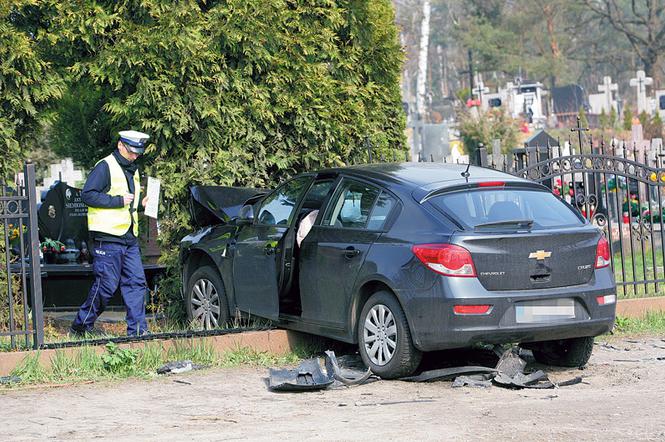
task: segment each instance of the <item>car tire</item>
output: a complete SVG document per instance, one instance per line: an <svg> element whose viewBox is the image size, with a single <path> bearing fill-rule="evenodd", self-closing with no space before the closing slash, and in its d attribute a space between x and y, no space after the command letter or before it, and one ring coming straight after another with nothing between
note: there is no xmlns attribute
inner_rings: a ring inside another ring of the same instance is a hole
<svg viewBox="0 0 665 442"><path fill-rule="evenodd" d="M225 325L229 319L229 312L228 303L223 283L217 269L211 266L207 265L201 267L194 271L189 279L186 292L186 307L188 320L192 323L197 323L204 329L210 329L219 328Z"/></svg>
<svg viewBox="0 0 665 442"><path fill-rule="evenodd" d="M419 365L422 358L422 353L414 347L406 317L401 306L397 300L390 292L380 291L371 296L362 309L357 327L359 351L364 363L371 369L373 373L384 379L394 379L412 374Z"/></svg>
<svg viewBox="0 0 665 442"><path fill-rule="evenodd" d="M594 337L581 337L576 338L535 343L529 345L537 362L547 365L566 367L581 367L587 364L592 354L594 341Z"/></svg>

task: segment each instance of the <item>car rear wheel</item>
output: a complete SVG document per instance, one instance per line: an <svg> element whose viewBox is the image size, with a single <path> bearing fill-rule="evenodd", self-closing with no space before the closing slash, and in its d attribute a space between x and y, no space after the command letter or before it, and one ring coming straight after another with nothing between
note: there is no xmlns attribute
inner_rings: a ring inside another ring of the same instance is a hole
<svg viewBox="0 0 665 442"><path fill-rule="evenodd" d="M363 308L360 317L357 329L360 354L365 364L377 375L386 379L398 378L412 374L418 366L422 357L422 353L414 347L405 315L399 303L392 294L385 291L380 291L371 296Z"/></svg>
<svg viewBox="0 0 665 442"><path fill-rule="evenodd" d="M186 306L188 318L191 322L198 325L204 329L214 329L224 325L229 320L229 315L228 304L223 284L217 270L211 266L203 266L196 270L189 279L186 295Z"/></svg>
<svg viewBox="0 0 665 442"><path fill-rule="evenodd" d="M532 349L535 360L543 364L566 367L581 367L587 364L592 354L594 337L582 337L555 341L540 342L531 344L527 347Z"/></svg>

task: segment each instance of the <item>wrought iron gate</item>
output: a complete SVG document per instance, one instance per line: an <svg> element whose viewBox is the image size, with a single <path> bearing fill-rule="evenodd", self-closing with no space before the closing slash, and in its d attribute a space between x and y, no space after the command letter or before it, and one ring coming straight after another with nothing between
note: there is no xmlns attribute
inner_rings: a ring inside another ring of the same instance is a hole
<svg viewBox="0 0 665 442"><path fill-rule="evenodd" d="M584 153L584 144L580 135L579 149L581 153L558 157L552 148L526 148L526 158L513 159L513 164L524 166L511 173L518 176L545 184L560 198L575 207L591 222L603 230L611 246L611 263L619 290L625 298L665 293L665 251L664 206L665 172L658 157L650 157L646 149L640 150L623 142L606 145L603 141L594 147L592 139L588 143L588 153Z"/></svg>
<svg viewBox="0 0 665 442"><path fill-rule="evenodd" d="M3 233L0 246L3 255L0 261L0 331L0 338L5 339L9 336L9 345L13 348L18 347L17 338L23 337L25 347L39 348L43 343L43 320L41 278L35 183L35 165L29 163L24 167L23 183L19 183L15 186L6 186L0 182L0 229Z"/></svg>

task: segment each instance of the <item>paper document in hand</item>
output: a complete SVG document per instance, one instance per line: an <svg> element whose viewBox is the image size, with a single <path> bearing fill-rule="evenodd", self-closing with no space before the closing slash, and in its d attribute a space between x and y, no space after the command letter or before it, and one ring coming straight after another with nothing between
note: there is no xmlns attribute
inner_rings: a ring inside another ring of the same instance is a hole
<svg viewBox="0 0 665 442"><path fill-rule="evenodd" d="M145 215L157 219L158 217L158 213L160 194L160 182L158 178L148 177L146 196L149 197L145 209Z"/></svg>

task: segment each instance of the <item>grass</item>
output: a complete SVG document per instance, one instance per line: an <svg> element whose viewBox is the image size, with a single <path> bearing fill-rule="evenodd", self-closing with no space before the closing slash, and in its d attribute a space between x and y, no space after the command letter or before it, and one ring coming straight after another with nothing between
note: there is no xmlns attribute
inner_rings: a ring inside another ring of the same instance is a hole
<svg viewBox="0 0 665 442"><path fill-rule="evenodd" d="M179 341L164 353L161 343L152 342L135 349L125 349L109 344L103 354L98 354L94 347L82 347L73 351L57 350L51 360L51 368L43 368L39 362L40 352L28 355L11 374L21 378L21 382L11 386L31 384L64 384L127 379L131 378L148 379L159 377L156 373L156 369L168 362L190 359L193 363L209 367L230 367L247 366L262 367L295 365L301 360L319 352L315 346L300 347L284 355L276 355L265 352L260 352L244 346L220 353L202 340Z"/></svg>
<svg viewBox="0 0 665 442"><path fill-rule="evenodd" d="M613 335L623 336L642 335L665 335L665 312L650 312L643 317L639 318L617 317L615 323Z"/></svg>
<svg viewBox="0 0 665 442"><path fill-rule="evenodd" d="M126 325L124 321L109 324L98 321L95 327L105 333L100 336L78 336L69 334L69 323L60 322L56 323L50 321L46 317L44 328L44 342L49 343L74 342L95 339L122 337L126 335ZM149 319L147 323L152 334L179 332L195 330L201 330L200 324L190 323L185 325L166 319ZM271 326L271 322L262 318L237 315L218 329L222 330L240 328L266 328ZM16 337L16 346L12 348L9 337L0 337L0 352L32 350L31 345L25 346L25 337Z"/></svg>
<svg viewBox="0 0 665 442"><path fill-rule="evenodd" d="M643 261L642 256L642 252L639 248L635 250L635 270L633 273L633 259L629 252L624 254L623 267L623 272L620 253L615 253L613 257L614 272L617 285L617 292L619 299L625 299L660 296L665 296L665 283L659 283L656 287L656 283L630 285L626 285L625 289L620 283L624 281L628 282L657 279L655 276L659 278L665 279L665 268L663 265L663 253L659 250L655 252L655 260L650 251L649 247L645 247L645 257ZM654 261L655 261L656 271L654 275Z"/></svg>

